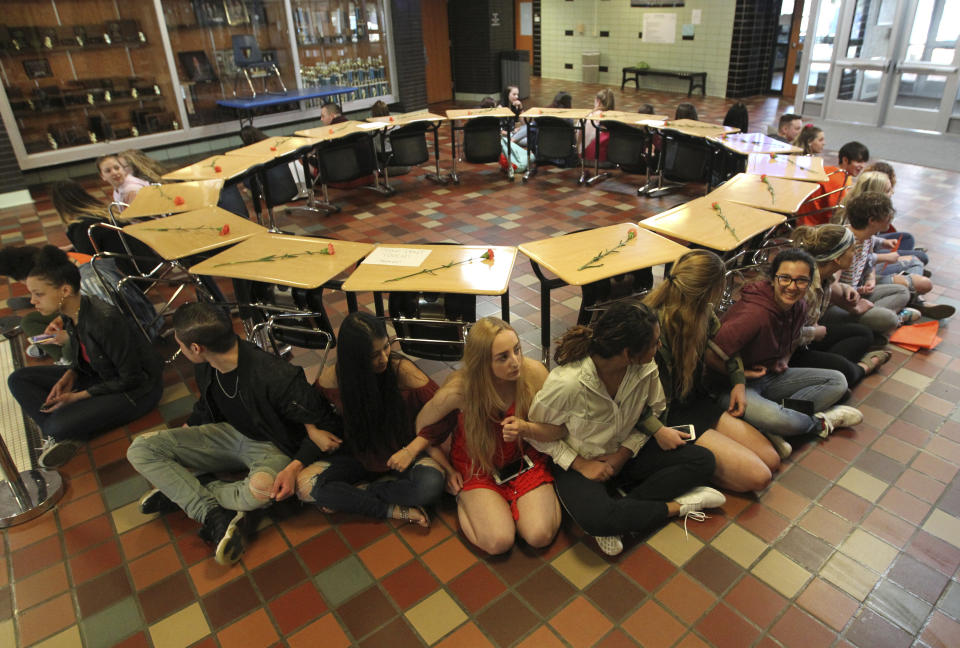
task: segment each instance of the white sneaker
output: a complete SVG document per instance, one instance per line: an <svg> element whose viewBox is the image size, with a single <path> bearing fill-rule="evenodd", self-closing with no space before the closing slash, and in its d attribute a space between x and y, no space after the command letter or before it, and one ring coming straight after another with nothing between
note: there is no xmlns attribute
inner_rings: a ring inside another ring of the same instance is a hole
<svg viewBox="0 0 960 648"><path fill-rule="evenodd" d="M35 358L41 358L45 355L42 349L36 344L31 344L27 346L26 353L28 357Z"/></svg>
<svg viewBox="0 0 960 648"><path fill-rule="evenodd" d="M719 508L725 503L726 499L722 493L715 489L709 487L701 486L673 499L680 505L679 516L685 516L689 513L698 512L704 509L715 508Z"/></svg>
<svg viewBox="0 0 960 648"><path fill-rule="evenodd" d="M787 459L792 454L793 450L792 445L783 438L782 436L770 433L765 433L765 435L777 452L781 459Z"/></svg>
<svg viewBox="0 0 960 648"><path fill-rule="evenodd" d="M593 536L598 546L603 553L609 556L615 556L620 554L623 550L623 544L620 536Z"/></svg>
<svg viewBox="0 0 960 648"><path fill-rule="evenodd" d="M861 411L853 407L844 405L837 405L823 412L816 413L814 417L823 420L823 427L818 433L821 438L827 438L836 428L843 427L850 427L858 424L863 421L863 415Z"/></svg>
<svg viewBox="0 0 960 648"><path fill-rule="evenodd" d="M44 442L44 446L37 462L44 468L53 469L64 465L75 455L82 445L82 443L72 440L56 441L48 437Z"/></svg>

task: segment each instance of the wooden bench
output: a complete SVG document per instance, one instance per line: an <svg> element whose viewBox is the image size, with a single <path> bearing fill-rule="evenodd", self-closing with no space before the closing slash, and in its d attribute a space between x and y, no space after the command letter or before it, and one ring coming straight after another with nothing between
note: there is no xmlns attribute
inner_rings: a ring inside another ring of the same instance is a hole
<svg viewBox="0 0 960 648"><path fill-rule="evenodd" d="M626 82L631 79L634 83L636 88L639 89L639 76L657 76L670 77L689 80L688 98L695 88L700 88L702 96L705 96L706 72L688 72L649 68L631 67L623 67L622 74L621 90L623 90Z"/></svg>

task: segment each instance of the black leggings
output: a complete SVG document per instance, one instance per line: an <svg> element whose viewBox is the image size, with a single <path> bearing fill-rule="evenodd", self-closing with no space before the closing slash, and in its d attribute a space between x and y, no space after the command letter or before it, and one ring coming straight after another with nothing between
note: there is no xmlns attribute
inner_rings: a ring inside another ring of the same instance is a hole
<svg viewBox="0 0 960 648"><path fill-rule="evenodd" d="M800 367L834 369L843 373L847 380L848 386L852 388L865 377L865 370L857 363L873 343L874 337L872 331L864 325L852 322L828 327L827 334L823 340L813 342L805 349L798 349L790 359L790 366Z"/></svg>
<svg viewBox="0 0 960 648"><path fill-rule="evenodd" d="M713 476L715 468L715 458L709 450L689 443L671 451L663 451L652 437L634 458L627 462L612 484L590 480L574 469L564 470L554 465L553 470L557 494L564 507L587 534L598 536L622 535L633 532L648 532L663 524L668 519L667 502L698 486L707 484ZM621 498L613 497L607 489L622 484L627 490L627 497Z"/></svg>
<svg viewBox="0 0 960 648"><path fill-rule="evenodd" d="M10 391L24 412L34 420L45 435L59 441L67 440L86 441L102 433L128 423L150 412L157 404L162 394L162 382L159 377L149 393L137 399L124 392L94 396L62 406L49 414L39 411L54 384L69 370L68 366L28 366L14 372L7 378ZM82 391L98 383L97 379L80 374L75 382L74 391Z"/></svg>
<svg viewBox="0 0 960 648"><path fill-rule="evenodd" d="M375 518L387 518L391 505L412 506L427 506L438 500L443 491L445 480L443 473L432 466L412 464L404 473L391 472L398 478L390 481L373 481L384 475L366 470L360 461L346 452L339 452L326 459L331 465L318 475L311 489L311 494L317 506L347 513L356 513ZM362 490L353 485L361 481L370 481L369 485Z"/></svg>

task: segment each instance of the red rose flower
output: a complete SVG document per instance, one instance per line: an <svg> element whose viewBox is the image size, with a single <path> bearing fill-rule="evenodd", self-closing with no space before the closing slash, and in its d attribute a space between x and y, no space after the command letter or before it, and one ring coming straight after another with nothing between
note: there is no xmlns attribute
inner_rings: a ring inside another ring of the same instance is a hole
<svg viewBox="0 0 960 648"><path fill-rule="evenodd" d="M220 230L219 233L220 236L224 236L228 234L229 234L230 230L229 224L224 224Z"/></svg>
<svg viewBox="0 0 960 648"><path fill-rule="evenodd" d="M184 204L185 203L185 199L184 198L180 196L176 196L173 201L175 206L180 206Z"/></svg>

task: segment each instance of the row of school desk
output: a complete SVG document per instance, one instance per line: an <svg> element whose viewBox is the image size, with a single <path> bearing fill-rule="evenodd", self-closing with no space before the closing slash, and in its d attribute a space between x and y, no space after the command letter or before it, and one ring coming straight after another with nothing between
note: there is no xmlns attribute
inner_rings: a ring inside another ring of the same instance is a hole
<svg viewBox="0 0 960 648"><path fill-rule="evenodd" d="M396 291L500 295L504 320L509 318L509 283L518 249L530 259L541 282L541 331L545 362L550 342L550 289L566 284L579 286L675 260L688 250L680 241L729 255L756 236L781 224L802 205L826 178L821 158L749 152L749 147L764 143L762 135L748 134L719 140L748 153L747 173L739 174L709 194L636 223L626 223L510 246L493 246L493 259L481 259L487 246L378 244L323 239L270 232L264 227L215 206L225 181L243 172L245 162L296 150L303 144L296 138L275 139L232 151L170 173L168 179L194 178L213 175L221 177L145 187L119 218L128 223L123 231L145 243L169 261L227 248L188 269L190 273L272 283L313 290L345 274L341 289L347 293ZM363 263L375 248L423 251L427 255L414 266ZM349 129L360 129L360 122L348 123L341 129L314 134L331 136ZM591 264L593 256L613 248L618 251ZM399 279L427 268L435 271ZM539 270L541 266L557 278L549 279Z"/></svg>

